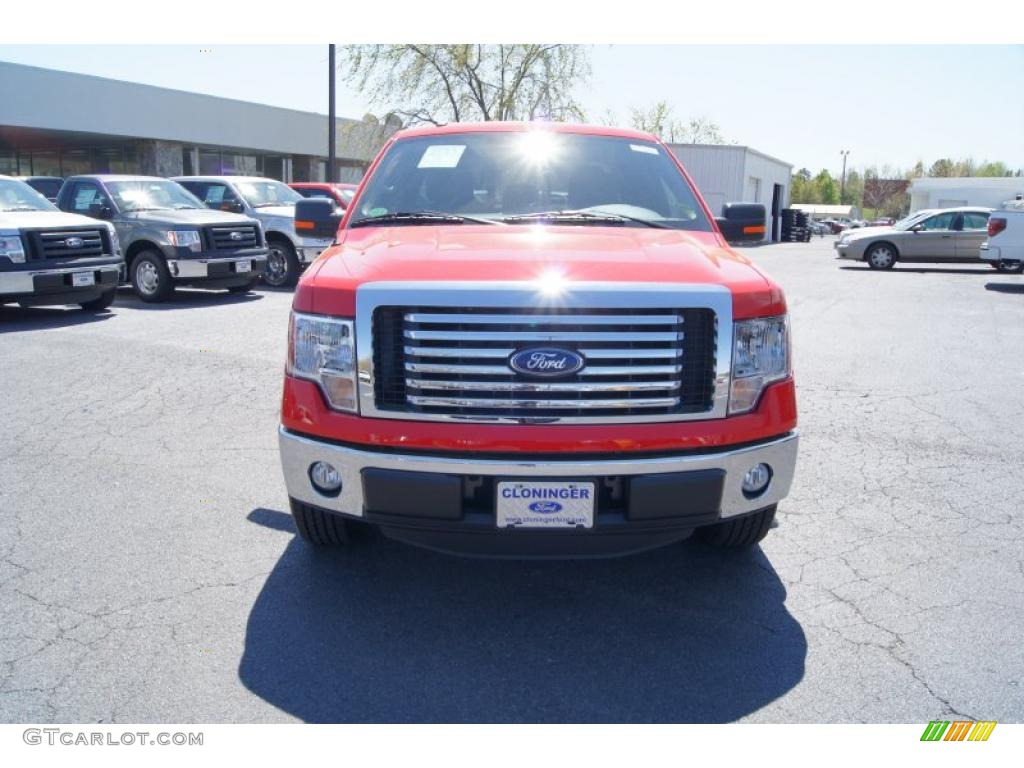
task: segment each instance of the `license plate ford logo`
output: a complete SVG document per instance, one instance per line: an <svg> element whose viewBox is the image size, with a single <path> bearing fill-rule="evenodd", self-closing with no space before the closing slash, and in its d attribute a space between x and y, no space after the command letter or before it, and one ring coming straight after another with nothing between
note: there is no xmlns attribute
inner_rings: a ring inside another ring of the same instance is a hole
<svg viewBox="0 0 1024 768"><path fill-rule="evenodd" d="M542 348L538 347L518 351L512 354L508 361L509 367L515 372L530 376L548 378L569 376L583 369L585 365L585 361L582 355L570 350L554 348Z"/></svg>

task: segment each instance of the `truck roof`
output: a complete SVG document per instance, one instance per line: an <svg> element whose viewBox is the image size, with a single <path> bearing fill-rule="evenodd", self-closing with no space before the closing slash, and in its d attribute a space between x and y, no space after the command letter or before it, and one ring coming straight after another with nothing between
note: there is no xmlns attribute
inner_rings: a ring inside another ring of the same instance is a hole
<svg viewBox="0 0 1024 768"><path fill-rule="evenodd" d="M68 177L66 181L81 179L93 179L103 181L152 181L156 180L163 181L168 180L162 177L143 175L121 174L107 174L97 173L95 174L78 174Z"/></svg>
<svg viewBox="0 0 1024 768"><path fill-rule="evenodd" d="M535 122L518 121L512 122L496 121L473 123L452 123L440 126L422 126L406 129L396 133L394 138L406 138L423 136L465 133L516 132L541 129L554 132L627 138L648 141L657 141L656 137L649 133L638 130L585 124L533 121Z"/></svg>

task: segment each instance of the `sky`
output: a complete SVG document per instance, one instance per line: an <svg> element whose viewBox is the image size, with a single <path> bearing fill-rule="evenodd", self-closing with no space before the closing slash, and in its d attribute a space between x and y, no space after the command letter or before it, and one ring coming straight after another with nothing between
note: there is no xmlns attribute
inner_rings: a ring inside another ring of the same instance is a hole
<svg viewBox="0 0 1024 768"><path fill-rule="evenodd" d="M848 150L850 168L874 165L910 166L920 160L927 165L939 157L1002 160L1015 169L1024 165L1024 46L873 45L785 46L677 46L587 45L592 65L591 81L577 93L591 120L600 122L609 109L626 124L630 110L666 101L679 119L704 116L718 124L725 137L815 172L825 167L838 175L842 150ZM326 112L327 46L165 46L20 46L0 45L0 60L125 80L317 112ZM337 114L349 117L386 112L386 106L371 104L338 76Z"/></svg>

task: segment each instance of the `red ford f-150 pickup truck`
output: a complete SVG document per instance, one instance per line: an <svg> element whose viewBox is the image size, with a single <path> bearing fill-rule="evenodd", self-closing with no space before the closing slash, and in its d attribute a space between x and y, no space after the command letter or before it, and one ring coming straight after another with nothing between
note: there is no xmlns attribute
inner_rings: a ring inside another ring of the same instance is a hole
<svg viewBox="0 0 1024 768"><path fill-rule="evenodd" d="M344 215L325 199L297 203L296 226L337 240L305 273L294 296L279 437L285 479L298 532L313 544L341 544L354 523L374 524L393 538L450 552L519 557L622 555L696 535L717 545L750 546L763 538L791 484L797 452L796 410L786 303L779 287L751 262L728 247L689 177L666 146L648 133L579 125L489 123L410 129L398 134L382 149Z"/></svg>

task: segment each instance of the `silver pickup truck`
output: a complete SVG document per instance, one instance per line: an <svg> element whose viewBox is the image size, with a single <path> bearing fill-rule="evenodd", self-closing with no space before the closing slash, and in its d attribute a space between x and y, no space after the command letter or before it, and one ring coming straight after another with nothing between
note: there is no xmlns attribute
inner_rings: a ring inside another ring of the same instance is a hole
<svg viewBox="0 0 1024 768"><path fill-rule="evenodd" d="M7 176L0 176L0 303L16 302L23 306L77 304L89 312L105 309L113 302L120 275L124 264L115 230L109 223L95 221L83 216L61 212L42 195L25 183Z"/></svg>
<svg viewBox="0 0 1024 768"><path fill-rule="evenodd" d="M269 251L267 268L263 275L263 282L273 287L289 287L295 285L302 270L318 257L333 242L333 238L314 238L297 235L294 224L295 204L304 197L284 183L273 179L243 176L189 176L173 178L212 209L244 214L261 222L266 236Z"/></svg>

